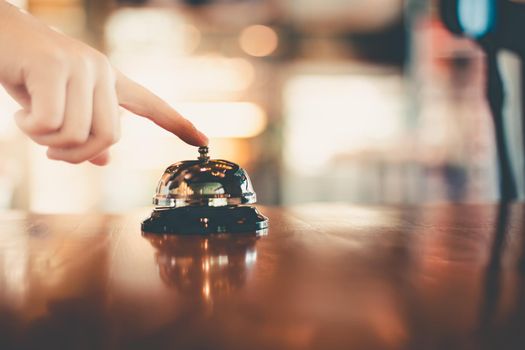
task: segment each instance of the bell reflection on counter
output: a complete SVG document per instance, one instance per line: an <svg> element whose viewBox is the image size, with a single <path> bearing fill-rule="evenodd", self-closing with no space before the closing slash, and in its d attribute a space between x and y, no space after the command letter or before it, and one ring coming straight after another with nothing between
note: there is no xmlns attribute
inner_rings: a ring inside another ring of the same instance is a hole
<svg viewBox="0 0 525 350"><path fill-rule="evenodd" d="M221 295L225 295L234 290L241 288L244 284L249 271L256 261L256 245L257 237L253 235L243 235L231 236L215 235L208 238L193 236L143 234L156 249L156 263L158 264L160 277L168 286L175 286L182 294L190 296L201 296L208 300Z"/></svg>
<svg viewBox="0 0 525 350"><path fill-rule="evenodd" d="M225 160L215 159L211 160L208 155L208 147L199 147L199 159L179 162L168 167L160 179L153 201L156 207L151 216L142 223L142 232L167 234L167 233L188 235L197 234L204 235L218 233L254 233L259 236L267 234L268 226L268 219L258 212L256 208L246 205L256 203L256 195L246 171L236 164Z"/></svg>

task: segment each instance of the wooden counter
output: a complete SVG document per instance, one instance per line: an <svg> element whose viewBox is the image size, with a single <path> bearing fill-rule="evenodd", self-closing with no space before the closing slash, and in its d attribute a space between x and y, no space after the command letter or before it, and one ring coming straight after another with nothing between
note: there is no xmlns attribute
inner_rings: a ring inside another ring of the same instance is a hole
<svg viewBox="0 0 525 350"><path fill-rule="evenodd" d="M166 238L141 235L140 222L150 213L148 209L125 215L45 216L12 212L0 214L0 349L22 348L81 349L400 349L525 349L525 344L525 206L483 206L399 207L370 208L339 205L311 205L293 208L260 208L270 219L270 234L257 240L247 235L222 238Z"/></svg>

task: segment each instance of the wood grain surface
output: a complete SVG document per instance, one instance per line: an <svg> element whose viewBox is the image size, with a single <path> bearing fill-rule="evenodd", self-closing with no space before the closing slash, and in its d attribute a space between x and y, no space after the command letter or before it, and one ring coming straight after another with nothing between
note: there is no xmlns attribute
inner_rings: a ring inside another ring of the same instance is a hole
<svg viewBox="0 0 525 350"><path fill-rule="evenodd" d="M459 205L428 207L386 207L376 208L322 204L288 208L259 208L270 220L269 236L257 239L250 235L231 235L200 237L157 236L140 232L140 222L150 214L148 209L122 215L37 215L15 212L0 213L0 349L350 349L525 349L525 234L523 205Z"/></svg>

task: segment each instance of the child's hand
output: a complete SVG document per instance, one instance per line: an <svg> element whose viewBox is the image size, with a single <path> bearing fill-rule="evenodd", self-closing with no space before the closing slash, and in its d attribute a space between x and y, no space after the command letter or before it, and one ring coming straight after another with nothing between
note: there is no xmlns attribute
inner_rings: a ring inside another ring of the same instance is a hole
<svg viewBox="0 0 525 350"><path fill-rule="evenodd" d="M97 165L105 165L108 161L108 148L119 139L120 125L118 110L119 105L138 115L148 118L163 128L173 133L189 144L197 146L206 145L208 141L207 137L200 132L166 103L145 88L132 81L114 69L103 54L84 44L54 31L27 14L21 12L15 7L0 0L0 82L8 92L24 108L15 115L18 126L32 139L39 144L48 146L47 157L72 163L78 163L88 160Z"/></svg>

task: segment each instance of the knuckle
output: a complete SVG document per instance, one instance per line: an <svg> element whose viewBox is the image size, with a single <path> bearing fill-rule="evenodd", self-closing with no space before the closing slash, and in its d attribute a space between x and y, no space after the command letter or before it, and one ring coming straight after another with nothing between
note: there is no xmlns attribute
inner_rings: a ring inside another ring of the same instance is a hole
<svg viewBox="0 0 525 350"><path fill-rule="evenodd" d="M84 63L88 64L92 67L99 67L103 62L102 58L106 57L105 56L99 52L89 47L85 47L87 48L84 48L78 52L79 59L83 61Z"/></svg>
<svg viewBox="0 0 525 350"><path fill-rule="evenodd" d="M77 47L75 51L71 52L70 58L75 68L83 70L92 70L98 63L97 55L97 51L94 50L88 47L84 47L80 46L81 47Z"/></svg>
<svg viewBox="0 0 525 350"><path fill-rule="evenodd" d="M76 68L81 70L82 71L90 71L94 65L94 64L90 56L84 53L77 53L74 58L75 66Z"/></svg>
<svg viewBox="0 0 525 350"><path fill-rule="evenodd" d="M111 64L108 58L104 55L98 52L97 51L94 55L94 60L96 67L97 71L101 77L102 76L107 77L113 80L115 80L113 69Z"/></svg>
<svg viewBox="0 0 525 350"><path fill-rule="evenodd" d="M41 61L46 68L48 69L61 70L68 65L69 61L68 58L68 54L64 51L59 49L55 49L48 52L41 57Z"/></svg>
<svg viewBox="0 0 525 350"><path fill-rule="evenodd" d="M93 73L99 70L109 64L108 60L104 55L93 49L89 48L80 48L74 53L73 53L71 58L74 67L78 70L86 72Z"/></svg>
<svg viewBox="0 0 525 350"><path fill-rule="evenodd" d="M98 67L103 68L105 69L109 67L110 65L108 58L103 54L99 52L92 52L91 55L93 60L97 65Z"/></svg>
<svg viewBox="0 0 525 350"><path fill-rule="evenodd" d="M96 71L97 64L96 60L93 54L88 50L80 50L74 54L73 60L74 62L74 66L77 71L84 72L91 74Z"/></svg>
<svg viewBox="0 0 525 350"><path fill-rule="evenodd" d="M100 134L99 135L99 141L102 147L106 148L112 145L118 141L118 137L117 133L112 130L113 131L107 131Z"/></svg>
<svg viewBox="0 0 525 350"><path fill-rule="evenodd" d="M31 124L30 128L32 133L39 134L45 134L55 132L60 129L61 125L60 119L52 116L40 116L42 117L35 118Z"/></svg>

